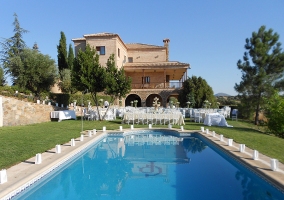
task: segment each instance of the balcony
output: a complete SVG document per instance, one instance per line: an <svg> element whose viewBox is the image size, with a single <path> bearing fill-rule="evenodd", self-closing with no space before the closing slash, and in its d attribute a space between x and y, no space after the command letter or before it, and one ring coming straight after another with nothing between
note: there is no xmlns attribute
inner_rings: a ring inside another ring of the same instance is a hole
<svg viewBox="0 0 284 200"><path fill-rule="evenodd" d="M145 84L139 83L132 83L131 87L133 88L131 89L178 89L182 88L182 82L176 81L172 81L164 83L159 82L143 83Z"/></svg>

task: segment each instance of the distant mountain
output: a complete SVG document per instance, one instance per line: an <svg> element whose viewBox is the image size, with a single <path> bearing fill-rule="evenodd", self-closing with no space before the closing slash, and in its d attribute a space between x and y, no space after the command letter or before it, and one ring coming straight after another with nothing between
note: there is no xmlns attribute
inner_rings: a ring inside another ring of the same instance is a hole
<svg viewBox="0 0 284 200"><path fill-rule="evenodd" d="M224 93L218 93L213 96L231 96L231 95Z"/></svg>

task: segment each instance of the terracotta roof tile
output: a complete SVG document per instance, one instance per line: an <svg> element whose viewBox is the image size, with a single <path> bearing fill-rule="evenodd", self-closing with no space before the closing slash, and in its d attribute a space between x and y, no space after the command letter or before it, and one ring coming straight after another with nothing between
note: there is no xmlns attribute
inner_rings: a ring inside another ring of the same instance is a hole
<svg viewBox="0 0 284 200"><path fill-rule="evenodd" d="M174 61L169 61L171 62L145 62L137 63L139 62L133 63L125 63L124 67L153 67L167 66L178 67L189 67L191 66L187 63L182 63Z"/></svg>
<svg viewBox="0 0 284 200"><path fill-rule="evenodd" d="M76 38L72 39L72 41L77 41L86 40L86 38Z"/></svg>
<svg viewBox="0 0 284 200"><path fill-rule="evenodd" d="M89 34L83 35L84 37L99 36L118 36L118 34L112 33L108 33L105 32L101 33Z"/></svg>
<svg viewBox="0 0 284 200"><path fill-rule="evenodd" d="M125 44L128 49L142 49L157 48L166 48L163 46L151 45L147 44L137 43L128 43L130 44Z"/></svg>

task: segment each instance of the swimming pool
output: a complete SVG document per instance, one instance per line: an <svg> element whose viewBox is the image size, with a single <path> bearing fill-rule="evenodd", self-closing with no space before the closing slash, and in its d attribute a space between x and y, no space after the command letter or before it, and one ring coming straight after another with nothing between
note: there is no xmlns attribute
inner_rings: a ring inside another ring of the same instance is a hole
<svg viewBox="0 0 284 200"><path fill-rule="evenodd" d="M137 132L139 131L128 132L123 135L117 134L102 139L87 149L81 154L73 158L67 166L62 166L22 193L15 199L135 199L249 199L283 199L284 195L278 190L220 150L198 134L192 134L182 137L178 137L175 131L148 130Z"/></svg>

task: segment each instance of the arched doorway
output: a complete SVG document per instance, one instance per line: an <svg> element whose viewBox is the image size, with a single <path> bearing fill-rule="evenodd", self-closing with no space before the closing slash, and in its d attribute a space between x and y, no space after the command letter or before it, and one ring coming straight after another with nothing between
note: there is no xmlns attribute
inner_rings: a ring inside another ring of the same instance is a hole
<svg viewBox="0 0 284 200"><path fill-rule="evenodd" d="M161 96L157 94L152 94L148 96L146 100L146 107L153 107L153 102L155 97L156 97L160 100L157 101L160 102L160 105L163 105L163 101Z"/></svg>
<svg viewBox="0 0 284 200"><path fill-rule="evenodd" d="M172 98L174 105L177 101L178 103L178 94L172 94L168 96L167 101L167 108L169 105L170 98L171 100Z"/></svg>
<svg viewBox="0 0 284 200"><path fill-rule="evenodd" d="M130 102L135 100L139 101L137 103L137 107L141 107L141 99L138 95L134 94L130 94L130 96L129 94L125 100L125 106L131 106L131 103Z"/></svg>

